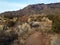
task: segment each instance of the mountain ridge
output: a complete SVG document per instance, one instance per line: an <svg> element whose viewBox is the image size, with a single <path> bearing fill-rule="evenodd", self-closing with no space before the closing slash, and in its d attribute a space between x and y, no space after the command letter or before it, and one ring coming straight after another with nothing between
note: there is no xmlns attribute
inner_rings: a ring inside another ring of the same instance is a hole
<svg viewBox="0 0 60 45"><path fill-rule="evenodd" d="M40 4L35 4L29 5L26 7L22 9L15 11L8 11L0 14L0 15L9 16L20 16L27 15L31 15L36 14L36 15L40 14L44 14L49 15L47 14L56 15L60 15L60 10L59 12L60 8L60 1L59 3L55 3L45 4L44 3Z"/></svg>

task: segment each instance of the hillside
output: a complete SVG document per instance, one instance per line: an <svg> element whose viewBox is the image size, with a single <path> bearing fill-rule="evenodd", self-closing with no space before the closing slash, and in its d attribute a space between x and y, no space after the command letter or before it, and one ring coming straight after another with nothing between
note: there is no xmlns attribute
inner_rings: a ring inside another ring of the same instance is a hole
<svg viewBox="0 0 60 45"><path fill-rule="evenodd" d="M20 10L16 11L8 11L0 14L0 45L60 45L60 3L56 3L46 4L41 3L43 4L37 4L29 5L26 7ZM6 17L8 18L3 18Z"/></svg>
<svg viewBox="0 0 60 45"><path fill-rule="evenodd" d="M49 15L47 14L57 15L55 14L59 15L60 13L60 1L59 3L55 3L45 4L41 3L43 4L35 4L29 5L26 7L20 10L16 11L8 11L0 14L0 15L9 16L18 16L27 15L40 14L45 14Z"/></svg>

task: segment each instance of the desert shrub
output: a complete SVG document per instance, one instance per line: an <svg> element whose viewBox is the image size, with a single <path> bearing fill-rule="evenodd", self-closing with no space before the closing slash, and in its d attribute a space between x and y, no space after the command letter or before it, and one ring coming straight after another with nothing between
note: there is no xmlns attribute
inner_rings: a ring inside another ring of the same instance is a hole
<svg viewBox="0 0 60 45"><path fill-rule="evenodd" d="M11 45L13 41L17 39L18 37L18 35L13 32L8 32L4 31L6 32L3 31L1 32L0 33L0 45Z"/></svg>
<svg viewBox="0 0 60 45"><path fill-rule="evenodd" d="M47 17L51 20L53 20L54 16L55 15L48 14Z"/></svg>
<svg viewBox="0 0 60 45"><path fill-rule="evenodd" d="M2 28L4 27L0 26L0 31L4 29Z"/></svg>
<svg viewBox="0 0 60 45"><path fill-rule="evenodd" d="M60 33L60 16L58 15L54 17L52 29L53 29L53 32Z"/></svg>
<svg viewBox="0 0 60 45"><path fill-rule="evenodd" d="M15 24L15 22L11 21L10 20L7 24L8 27L13 27Z"/></svg>

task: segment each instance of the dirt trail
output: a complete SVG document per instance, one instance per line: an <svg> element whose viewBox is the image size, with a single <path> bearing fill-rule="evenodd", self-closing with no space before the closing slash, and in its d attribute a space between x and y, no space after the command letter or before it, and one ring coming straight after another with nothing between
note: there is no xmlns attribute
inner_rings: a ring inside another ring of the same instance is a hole
<svg viewBox="0 0 60 45"><path fill-rule="evenodd" d="M40 32L36 32L30 36L26 41L25 45L48 45L50 43L46 43L49 41L50 36L49 36L45 33Z"/></svg>

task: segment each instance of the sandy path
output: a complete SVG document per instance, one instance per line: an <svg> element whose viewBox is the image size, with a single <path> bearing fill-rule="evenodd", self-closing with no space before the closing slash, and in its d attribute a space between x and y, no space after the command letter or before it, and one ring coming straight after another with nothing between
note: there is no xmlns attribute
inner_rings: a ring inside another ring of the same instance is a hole
<svg viewBox="0 0 60 45"><path fill-rule="evenodd" d="M48 39L46 34L44 34L40 32L36 32L30 36L26 41L25 45L45 45L46 39Z"/></svg>

